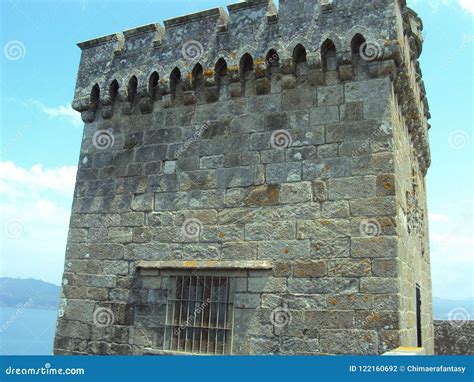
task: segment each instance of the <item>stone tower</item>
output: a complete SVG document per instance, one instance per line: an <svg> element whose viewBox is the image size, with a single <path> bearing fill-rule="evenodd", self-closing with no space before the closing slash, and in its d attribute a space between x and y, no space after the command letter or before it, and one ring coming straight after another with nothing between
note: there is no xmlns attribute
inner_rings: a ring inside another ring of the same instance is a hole
<svg viewBox="0 0 474 382"><path fill-rule="evenodd" d="M429 113L418 58L422 49L422 22L403 0L281 0L278 8L269 0L250 0L227 6L228 11L217 8L142 27L80 43L82 54L73 104L85 123L66 254L61 303L55 342L55 354L158 354L181 353L233 354L380 354L401 346L417 346L433 353L433 336L425 177L430 161L428 141Z"/></svg>

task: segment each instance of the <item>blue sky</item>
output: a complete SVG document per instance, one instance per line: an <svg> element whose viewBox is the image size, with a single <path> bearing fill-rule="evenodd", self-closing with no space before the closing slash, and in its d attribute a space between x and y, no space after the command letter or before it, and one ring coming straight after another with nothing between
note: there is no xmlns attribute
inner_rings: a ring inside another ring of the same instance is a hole
<svg viewBox="0 0 474 382"><path fill-rule="evenodd" d="M1 250L0 267L2 276L38 278L60 284L69 215L82 131L80 116L70 108L80 56L78 42L119 31L212 7L228 5L231 1L213 0L154 0L62 0L2 0L1 5L1 64L0 69L1 109L0 176ZM473 118L473 99L472 94L474 33L473 28L474 0L413 0L408 3L419 13L424 22L425 44L421 62L432 114L430 137L432 156L432 164L427 177L430 218L431 253L434 295L443 298L461 299L474 296L473 279L473 144L472 140Z"/></svg>

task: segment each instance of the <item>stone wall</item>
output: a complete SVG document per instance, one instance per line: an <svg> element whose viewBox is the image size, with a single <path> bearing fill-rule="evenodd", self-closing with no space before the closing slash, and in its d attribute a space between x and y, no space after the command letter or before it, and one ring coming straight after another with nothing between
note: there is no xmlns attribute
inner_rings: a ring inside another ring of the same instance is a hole
<svg viewBox="0 0 474 382"><path fill-rule="evenodd" d="M419 253L426 246L427 226L418 227L420 216L405 199L413 174L419 185L409 201L425 208L424 178L429 162L426 127L427 108L422 85L416 74L420 26L415 16L399 1L361 2L281 1L278 13L270 2L258 0L229 6L229 15L218 9L166 21L164 29L155 24L80 44L83 51L74 105L85 121L66 255L62 302L55 343L56 354L131 354L158 353L163 350L166 305L173 287L169 278L176 274L229 275L236 281L233 296L233 354L379 354L414 342L413 294L415 283L422 283L424 296L423 318L424 345L432 352L429 252ZM200 56L186 60L190 37ZM363 50L369 43L374 52Z"/></svg>
<svg viewBox="0 0 474 382"><path fill-rule="evenodd" d="M472 344L474 343L474 321L467 321L463 322L457 321L446 321L436 320L434 323L434 329L435 337L434 342L435 350L435 354L440 355L474 355L474 348Z"/></svg>

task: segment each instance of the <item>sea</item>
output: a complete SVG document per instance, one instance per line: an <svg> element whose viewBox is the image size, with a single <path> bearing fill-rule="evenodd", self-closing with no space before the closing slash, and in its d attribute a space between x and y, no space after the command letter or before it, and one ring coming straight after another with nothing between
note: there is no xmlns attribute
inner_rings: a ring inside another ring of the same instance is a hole
<svg viewBox="0 0 474 382"><path fill-rule="evenodd" d="M37 309L20 307L0 307L0 355L52 355L55 329L57 314L57 309Z"/></svg>

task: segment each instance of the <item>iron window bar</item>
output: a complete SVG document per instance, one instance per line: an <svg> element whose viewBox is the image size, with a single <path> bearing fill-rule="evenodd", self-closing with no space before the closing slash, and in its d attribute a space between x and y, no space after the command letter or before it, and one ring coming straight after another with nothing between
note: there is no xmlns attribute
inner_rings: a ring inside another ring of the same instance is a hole
<svg viewBox="0 0 474 382"><path fill-rule="evenodd" d="M188 275L171 275L174 287L167 299L164 345L164 350L202 354L232 354L233 302L233 278L224 276L212 276Z"/></svg>

